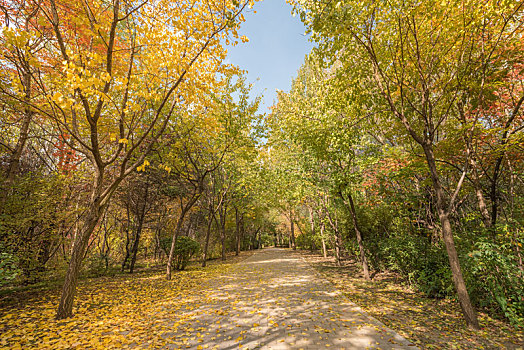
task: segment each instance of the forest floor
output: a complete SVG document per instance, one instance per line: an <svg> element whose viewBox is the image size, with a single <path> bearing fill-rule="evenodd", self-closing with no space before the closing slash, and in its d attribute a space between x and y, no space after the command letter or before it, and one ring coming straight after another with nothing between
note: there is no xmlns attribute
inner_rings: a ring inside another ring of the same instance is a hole
<svg viewBox="0 0 524 350"><path fill-rule="evenodd" d="M300 253L285 249L271 248L257 251L250 256L245 254L238 259L222 264L215 263L204 269L195 266L186 271L175 274L173 281L166 281L161 271L84 280L79 287L74 318L58 321L53 318L59 291L42 292L37 295L19 295L19 302L5 301L0 307L0 348L18 349L104 348L229 349L363 349L369 348L392 349L416 349L413 345L375 320L367 316L305 262Z"/></svg>
<svg viewBox="0 0 524 350"><path fill-rule="evenodd" d="M430 300L405 288L389 274L378 274L373 282L364 282L353 262L345 262L343 267L336 267L332 259L326 259L317 255L285 249L266 249L255 252L242 252L239 257L230 256L227 261L213 260L205 269L193 264L185 271L177 272L171 281L166 281L163 268L139 271L134 275L125 274L80 280L73 318L59 321L54 319L59 293L58 287L20 290L0 296L0 349L119 349L123 348L208 349L398 349L406 348L445 349L520 349L523 343L522 332L480 313L483 330L474 333L465 327L456 302L445 300Z"/></svg>
<svg viewBox="0 0 524 350"><path fill-rule="evenodd" d="M156 313L166 304L171 304L174 312L184 307L187 298L198 290L203 281L220 275L227 271L235 264L252 255L254 251L246 251L237 256L230 255L225 262L219 259L208 261L207 268L201 268L199 264L193 263L184 271L175 272L171 281L165 280L165 266L159 266L155 268L139 269L132 275L127 273L94 278L82 278L79 282L75 302L73 318L59 321L54 319L60 293L60 284L54 280L47 284L40 283L36 285L12 290L2 289L0 295L0 349L118 349L133 345L141 344L140 348L154 348L157 340L154 331L159 325L158 318L162 313Z"/></svg>
<svg viewBox="0 0 524 350"><path fill-rule="evenodd" d="M302 256L338 289L353 302L359 305L366 312L411 341L421 348L430 349L524 349L524 329L517 329L499 320L493 319L483 312L479 312L481 331L475 331L467 328L463 319L459 305L456 300L443 299L428 299L421 293L416 292L403 285L394 273L378 273L370 283L364 279L356 262L351 260L344 261L340 267L336 266L334 258L325 258L317 254L302 251Z"/></svg>

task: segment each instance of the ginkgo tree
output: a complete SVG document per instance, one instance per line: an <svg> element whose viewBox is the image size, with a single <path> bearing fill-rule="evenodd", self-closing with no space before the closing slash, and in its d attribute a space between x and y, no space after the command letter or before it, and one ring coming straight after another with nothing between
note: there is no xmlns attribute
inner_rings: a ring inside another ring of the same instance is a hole
<svg viewBox="0 0 524 350"><path fill-rule="evenodd" d="M32 59L46 65L46 73L32 78L40 82L37 90L38 100L27 96L19 100L57 129L67 147L86 159L82 169L91 180L90 193L82 218L67 272L57 313L58 318L71 317L78 275L88 242L112 196L121 181L138 167L147 165L147 157L169 125L172 118L181 109L186 109L197 103L201 91L211 90L218 84L220 74L231 74L235 69L223 63L226 53L222 45L223 40L236 41L245 39L239 37L237 31L243 19L241 12L248 6L252 6L254 1L131 1L115 0L108 2L99 0L72 2L51 0L35 3L21 2L22 12L34 10L39 14L37 24L47 20L49 24L45 31L39 31L36 25L29 25L29 32L38 39L45 36L46 40ZM23 50L27 44L24 28L7 28L12 44Z"/></svg>
<svg viewBox="0 0 524 350"><path fill-rule="evenodd" d="M328 208L334 206L327 203L341 202L346 211L357 241L360 261L365 279L371 279L360 227L356 213L355 196L355 187L360 181L360 170L367 160L365 154L369 151L365 139L359 129L362 125L361 120L366 112L361 105L354 103L352 94L345 91L338 91L332 85L332 69L325 68L319 55L314 50L300 69L289 93L280 92L278 101L273 112L274 131L273 136L281 142L292 144L297 147L301 156L297 160L302 169L300 177L309 183L307 187L316 187L324 200L319 203L326 215L325 219L335 232L335 246L337 261L340 261L341 231L334 217L336 209L332 214Z"/></svg>
<svg viewBox="0 0 524 350"><path fill-rule="evenodd" d="M450 217L469 169L473 150L469 148L483 105L493 86L487 77L492 77L496 66L491 63L499 57L498 47L510 45L521 40L523 2L519 1L432 1L325 1L296 0L292 2L320 45L326 57L342 63L339 73L350 85L360 81L367 87L366 95L375 95L381 98L380 109L388 109L386 114L375 108L375 112L398 125L397 134L401 137L408 136L423 152L436 196L436 205L455 287L467 324L475 329L479 327L476 313L470 301L455 245ZM437 164L436 152L446 136L459 133L467 140L462 151L465 155L459 167L461 175L456 183L446 188L443 175ZM465 123L461 123L463 106L472 111Z"/></svg>

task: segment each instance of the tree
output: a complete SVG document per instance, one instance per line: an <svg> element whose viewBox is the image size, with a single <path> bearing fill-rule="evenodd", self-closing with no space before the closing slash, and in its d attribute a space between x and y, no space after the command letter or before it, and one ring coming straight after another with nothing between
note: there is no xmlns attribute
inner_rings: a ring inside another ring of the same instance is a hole
<svg viewBox="0 0 524 350"><path fill-rule="evenodd" d="M243 19L240 12L253 1L229 1L219 3L154 1L137 2L119 1L69 2L50 0L39 2L19 2L21 13L31 13L36 6L40 18L45 17L50 25L40 32L35 25L31 28L37 42L46 42L38 47L40 53L34 66L47 64L45 74L39 75L35 70L25 69L23 74L29 74L32 81L38 81L37 92L38 100L32 99L26 83L26 94L20 97L10 94L11 98L24 105L30 116L36 111L53 124L67 148L82 155L88 161L83 164L83 169L91 179L90 194L74 246L57 313L57 318L71 317L76 284L80 268L89 240L115 191L123 180L137 168L146 162L146 157L157 144L173 116L182 105L189 106L194 103L199 90L214 89L219 74L231 71L230 67L222 64L225 54L220 41L230 36L235 41L238 37L236 30ZM18 49L23 50L27 41L13 41ZM12 165L20 152L15 151Z"/></svg>
<svg viewBox="0 0 524 350"><path fill-rule="evenodd" d="M472 150L465 148L466 160L462 166L462 175L451 191L446 192L435 154L442 137L454 128L463 93L475 90L476 94L469 94L466 103L476 106L481 105L488 89L486 83L497 48L503 43L519 40L518 30L521 26L522 2L501 4L489 1L479 4L473 1L460 2L450 1L405 2L395 1L386 3L371 1L358 2L346 1L320 3L309 1L298 1L294 4L301 9L301 17L315 33L316 39L322 41L326 54L345 63L341 74L352 77L347 81L354 81L357 76L370 80L375 84L367 94L375 90L383 99L383 104L400 124L408 136L421 147L430 173L440 221L451 268L455 287L467 324L478 329L478 321L465 285L455 246L450 217L468 169ZM472 126L476 125L479 116L476 112L466 127L465 138L473 138ZM367 63L367 67L350 67L349 63L362 60Z"/></svg>

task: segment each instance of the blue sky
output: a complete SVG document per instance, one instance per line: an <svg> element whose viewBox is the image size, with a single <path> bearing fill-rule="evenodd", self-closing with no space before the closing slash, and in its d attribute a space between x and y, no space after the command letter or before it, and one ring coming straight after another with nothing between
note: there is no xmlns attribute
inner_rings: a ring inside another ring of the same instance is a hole
<svg viewBox="0 0 524 350"><path fill-rule="evenodd" d="M245 35L251 40L247 43L228 47L228 60L243 69L248 71L247 81L254 84L253 95L264 95L260 112L267 112L266 108L270 107L276 99L275 89L287 91L290 89L292 80L295 76L305 57L311 50L313 45L304 34L305 28L298 17L292 17L291 12L292 7L283 0L266 0L255 3L254 8L244 13L246 20L243 24L239 34Z"/></svg>

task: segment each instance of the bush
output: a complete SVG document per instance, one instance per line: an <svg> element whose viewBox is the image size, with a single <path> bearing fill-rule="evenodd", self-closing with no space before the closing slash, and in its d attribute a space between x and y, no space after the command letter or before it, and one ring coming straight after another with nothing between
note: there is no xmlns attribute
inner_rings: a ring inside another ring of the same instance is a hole
<svg viewBox="0 0 524 350"><path fill-rule="evenodd" d="M469 232L470 238L464 234L457 237L457 241L462 269L473 304L481 308L488 309L504 317L515 325L524 325L524 281L519 265L518 247L524 246L524 238L515 235L503 228L498 228L497 235L484 229L479 230L478 226L476 231ZM442 243L437 245L431 244L427 238L403 233L388 237L368 236L365 243L369 262L375 270L388 270L396 272L403 276L411 286L415 287L429 297L438 298L454 296L455 292L446 251ZM352 247L356 255L356 242Z"/></svg>
<svg viewBox="0 0 524 350"><path fill-rule="evenodd" d="M482 307L490 309L504 315L513 325L524 325L524 283L521 275L519 276L518 258L515 254L512 246L519 244L523 245L522 238L513 242L506 240L501 240L498 242L491 238L483 237L473 246L473 250L468 253L465 266L466 276L471 286L470 294L474 303Z"/></svg>
<svg viewBox="0 0 524 350"><path fill-rule="evenodd" d="M296 237L296 242L297 248L302 249L308 249L313 250L313 248L318 249L322 247L321 243L321 239L317 233L314 237L310 234L301 234Z"/></svg>
<svg viewBox="0 0 524 350"><path fill-rule="evenodd" d="M108 269L106 257L103 256L99 254L94 254L90 256L89 256L85 264L85 269L87 270L87 274L91 277L98 277L106 275Z"/></svg>
<svg viewBox="0 0 524 350"><path fill-rule="evenodd" d="M16 279L20 275L20 271L17 265L17 260L15 256L3 250L0 245L0 286L6 285Z"/></svg>
<svg viewBox="0 0 524 350"><path fill-rule="evenodd" d="M401 234L397 236L385 237L380 240L369 241L367 248L370 250L368 254L372 266L376 269L385 269L396 272L405 277L408 283L430 297L435 298L442 298L448 296L453 295L454 289L446 251L441 245L432 245L427 238L404 234Z"/></svg>
<svg viewBox="0 0 524 350"><path fill-rule="evenodd" d="M188 237L184 236L180 236L177 240L175 246L174 254L173 267L178 270L184 270L187 265L192 257L200 251L200 246L198 242ZM168 256L172 240L171 238L165 238L161 240L161 245L163 249Z"/></svg>

